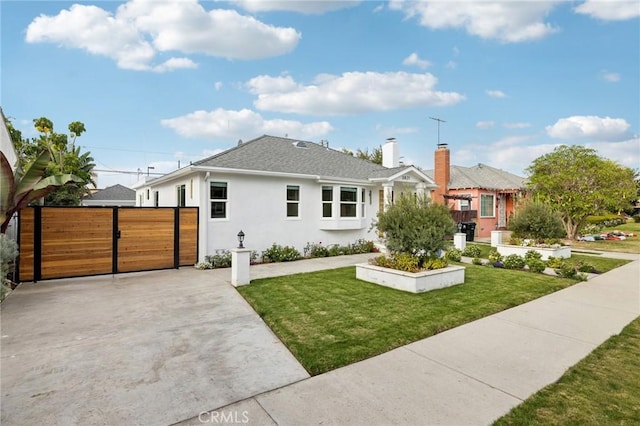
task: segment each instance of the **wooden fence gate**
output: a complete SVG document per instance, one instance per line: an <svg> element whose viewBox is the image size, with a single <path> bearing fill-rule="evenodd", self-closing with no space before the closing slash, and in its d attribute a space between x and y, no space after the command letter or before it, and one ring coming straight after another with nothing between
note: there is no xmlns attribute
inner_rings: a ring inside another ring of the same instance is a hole
<svg viewBox="0 0 640 426"><path fill-rule="evenodd" d="M17 282L139 271L176 268L196 264L198 257L198 207L165 207L153 208L131 207L45 207L36 206L21 210L19 214L18 229L19 256Z"/></svg>

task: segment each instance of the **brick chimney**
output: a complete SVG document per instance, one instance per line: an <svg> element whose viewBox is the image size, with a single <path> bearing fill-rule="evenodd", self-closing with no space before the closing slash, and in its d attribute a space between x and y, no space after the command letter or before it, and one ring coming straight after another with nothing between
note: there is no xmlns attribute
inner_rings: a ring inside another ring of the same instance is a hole
<svg viewBox="0 0 640 426"><path fill-rule="evenodd" d="M434 155L434 175L435 183L439 186L433 192L432 200L438 203L446 204L443 195L448 194L448 187L450 180L450 152L446 144L438 144L438 147Z"/></svg>

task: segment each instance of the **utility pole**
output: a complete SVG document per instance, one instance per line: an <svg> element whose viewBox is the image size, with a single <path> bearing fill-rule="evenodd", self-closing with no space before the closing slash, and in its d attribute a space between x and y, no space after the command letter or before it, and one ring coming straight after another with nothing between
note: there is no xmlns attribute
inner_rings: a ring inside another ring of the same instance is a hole
<svg viewBox="0 0 640 426"><path fill-rule="evenodd" d="M440 123L445 123L447 122L439 118L429 117L431 119L437 122L437 144L439 148L442 144L440 142Z"/></svg>

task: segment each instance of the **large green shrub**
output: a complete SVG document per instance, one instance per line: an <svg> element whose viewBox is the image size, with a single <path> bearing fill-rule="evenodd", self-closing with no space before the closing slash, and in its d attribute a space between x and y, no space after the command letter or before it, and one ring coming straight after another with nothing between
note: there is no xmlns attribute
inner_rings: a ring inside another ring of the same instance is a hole
<svg viewBox="0 0 640 426"><path fill-rule="evenodd" d="M606 227L612 227L620 225L626 223L626 219L618 215L614 214L607 214L603 215L593 215L587 217L587 224L596 225Z"/></svg>
<svg viewBox="0 0 640 426"><path fill-rule="evenodd" d="M509 229L513 232L512 236L518 238L534 239L541 242L546 239L561 238L567 235L561 219L558 214L551 211L546 205L536 202L531 202L527 204L512 217L509 223Z"/></svg>
<svg viewBox="0 0 640 426"><path fill-rule="evenodd" d="M443 205L431 202L423 197L417 197L412 194L401 194L387 210L378 213L378 218L375 224L379 232L383 233L386 246L391 252L408 253L418 256L423 263L427 258L437 257L440 251L445 249L447 245L446 237L453 235L457 230L448 208Z"/></svg>

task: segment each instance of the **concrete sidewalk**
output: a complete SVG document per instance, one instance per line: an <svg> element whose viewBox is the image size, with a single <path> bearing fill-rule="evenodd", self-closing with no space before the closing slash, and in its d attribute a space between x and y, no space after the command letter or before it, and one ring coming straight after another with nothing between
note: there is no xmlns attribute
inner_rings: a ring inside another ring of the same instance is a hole
<svg viewBox="0 0 640 426"><path fill-rule="evenodd" d="M484 425L490 423L543 387L557 380L563 373L611 336L617 334L640 313L640 263L638 255L606 253L611 256L636 260L631 263L600 276L530 302L380 355L219 409L182 423L190 425L231 418L244 420L250 424L304 425L309 424L367 425L398 424Z"/></svg>

